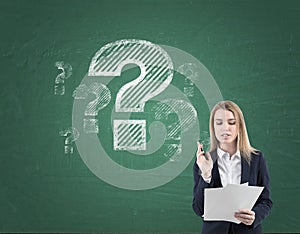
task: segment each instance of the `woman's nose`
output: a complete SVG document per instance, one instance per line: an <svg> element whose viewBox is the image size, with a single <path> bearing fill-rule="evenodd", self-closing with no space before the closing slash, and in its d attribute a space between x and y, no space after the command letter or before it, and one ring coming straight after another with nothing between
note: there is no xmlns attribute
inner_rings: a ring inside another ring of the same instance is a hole
<svg viewBox="0 0 300 234"><path fill-rule="evenodd" d="M225 131L229 130L229 124L225 122L223 125L223 130Z"/></svg>

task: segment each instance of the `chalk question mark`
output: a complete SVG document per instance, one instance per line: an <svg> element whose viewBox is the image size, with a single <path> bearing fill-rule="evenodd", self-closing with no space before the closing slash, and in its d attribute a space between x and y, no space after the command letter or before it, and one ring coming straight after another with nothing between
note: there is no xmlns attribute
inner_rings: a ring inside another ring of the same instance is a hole
<svg viewBox="0 0 300 234"><path fill-rule="evenodd" d="M69 63L65 64L64 63L63 61L57 61L55 64L58 70L61 70L61 73L57 75L55 79L54 94L57 95L64 95L65 93L65 84L64 86L65 79L68 79L72 74L72 67Z"/></svg>
<svg viewBox="0 0 300 234"><path fill-rule="evenodd" d="M110 43L103 47L96 53L91 62L89 69L89 76L120 76L124 66L128 64L136 64L140 69L141 74L137 78L121 87L116 96L115 109L116 112L143 112L145 104L148 100L164 91L172 81L173 75L173 65L171 59L167 53L159 46L147 41L130 39ZM114 150L146 150L146 120L119 119L114 121Z"/></svg>
<svg viewBox="0 0 300 234"><path fill-rule="evenodd" d="M166 140L170 140L166 144L167 148L166 153L165 151L164 156L170 159L170 161L179 161L182 155L181 152L182 152L181 137L182 134L191 130L196 126L197 117L197 113L195 109L192 104L183 100L169 99L165 100L161 101L155 105L152 109L154 113L155 120L159 121L164 122L167 129L167 136ZM178 118L173 118L175 114Z"/></svg>
<svg viewBox="0 0 300 234"><path fill-rule="evenodd" d="M194 80L199 75L197 71L197 65L193 63L184 63L178 67L178 72L185 76L186 77L185 79L184 94L188 97L193 97L194 95L194 83L191 81Z"/></svg>
<svg viewBox="0 0 300 234"><path fill-rule="evenodd" d="M95 82L96 83L92 83L87 86L85 84L78 87L76 89L73 94L74 99L87 99L87 97L91 94L95 96L94 100L89 102L85 110L85 116L91 118L85 118L83 123L84 127L84 131L87 133L99 133L98 120L96 117L97 116L99 111L108 105L111 99L111 94L109 89L103 84Z"/></svg>
<svg viewBox="0 0 300 234"><path fill-rule="evenodd" d="M71 127L64 130L61 130L59 133L59 135L65 137L64 146L64 153L67 154L73 154L73 142L77 140L79 137L79 133L77 129L73 127Z"/></svg>

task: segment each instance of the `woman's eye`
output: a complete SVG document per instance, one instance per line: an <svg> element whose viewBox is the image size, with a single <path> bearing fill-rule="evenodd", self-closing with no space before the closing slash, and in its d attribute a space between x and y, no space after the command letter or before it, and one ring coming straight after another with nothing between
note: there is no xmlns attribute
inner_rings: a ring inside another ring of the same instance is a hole
<svg viewBox="0 0 300 234"><path fill-rule="evenodd" d="M221 122L216 122L216 125L221 125L223 123Z"/></svg>
<svg viewBox="0 0 300 234"><path fill-rule="evenodd" d="M237 123L234 121L232 121L228 123L231 125L235 125Z"/></svg>

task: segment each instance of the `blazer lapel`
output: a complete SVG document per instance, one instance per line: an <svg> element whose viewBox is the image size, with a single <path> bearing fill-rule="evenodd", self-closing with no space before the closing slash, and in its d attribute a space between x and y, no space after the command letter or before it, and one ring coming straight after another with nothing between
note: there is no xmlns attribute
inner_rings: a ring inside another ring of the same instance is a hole
<svg viewBox="0 0 300 234"><path fill-rule="evenodd" d="M221 179L220 176L218 168L218 156L216 151L212 151L214 152L211 152L211 156L214 164L213 166L212 173L212 177L214 181L214 187L222 187Z"/></svg>
<svg viewBox="0 0 300 234"><path fill-rule="evenodd" d="M250 168L250 166L246 160L242 157L241 158L241 184L249 182Z"/></svg>

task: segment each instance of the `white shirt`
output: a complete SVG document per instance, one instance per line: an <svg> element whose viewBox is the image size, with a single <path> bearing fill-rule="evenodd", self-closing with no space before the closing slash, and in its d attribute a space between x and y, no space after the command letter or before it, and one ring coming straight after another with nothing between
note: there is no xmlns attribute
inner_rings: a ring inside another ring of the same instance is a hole
<svg viewBox="0 0 300 234"><path fill-rule="evenodd" d="M218 148L217 150L218 158L218 168L221 180L221 182L224 188L227 184L240 184L241 180L241 157L239 149L235 154L233 154L230 159L230 154Z"/></svg>

